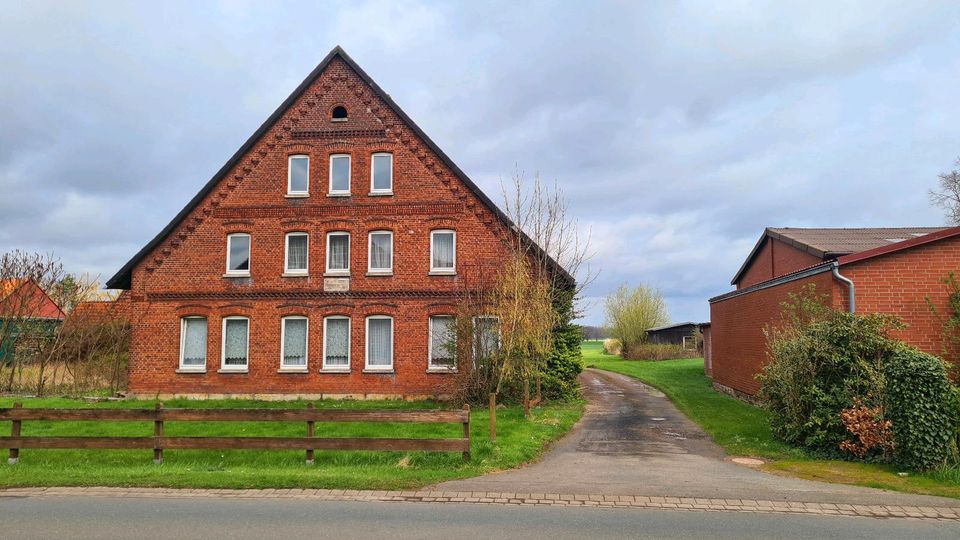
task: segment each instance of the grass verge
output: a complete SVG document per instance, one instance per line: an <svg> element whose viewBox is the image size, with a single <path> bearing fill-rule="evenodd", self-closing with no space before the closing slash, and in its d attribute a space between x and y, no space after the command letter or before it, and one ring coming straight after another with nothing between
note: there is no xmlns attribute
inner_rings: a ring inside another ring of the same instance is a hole
<svg viewBox="0 0 960 540"><path fill-rule="evenodd" d="M960 498L960 468L955 467L944 470L900 476L895 468L884 465L817 459L776 439L770 431L768 413L764 410L750 405L714 390L711 381L704 375L702 359L692 359L657 361L628 361L604 353L601 341L589 341L582 344L585 365L634 377L664 392L681 411L699 425L729 454L760 457L770 461L764 467L768 472L813 480L886 489L902 492Z"/></svg>
<svg viewBox="0 0 960 540"><path fill-rule="evenodd" d="M564 435L582 415L583 403L548 404L534 410L530 421L525 420L519 406L497 410L497 444L490 443L487 425L489 418L487 410L475 410L471 416L472 460L466 464L458 453L329 451L316 451L314 466L305 465L303 451L264 451L252 450L218 451L166 450L163 465L153 465L150 450L21 450L20 464L12 466L0 462L0 487L37 486L119 486L197 488L257 488L412 489L443 481L471 477L498 470L513 468L538 458L549 443ZM461 426L454 424L349 423L316 423L317 437L462 437ZM165 422L166 436L303 436L307 427L301 422ZM23 421L22 435L133 436L152 436L152 422L63 422ZM163 402L166 408L306 407L306 402L266 402L246 400L218 400L202 401L172 400ZM155 401L136 400L93 404L79 400L56 398L18 399L27 407L54 407L153 408ZM410 409L443 407L434 402L368 401L316 401L319 408ZM9 434L10 422L0 422L0 433ZM0 407L10 407L15 399L2 397Z"/></svg>

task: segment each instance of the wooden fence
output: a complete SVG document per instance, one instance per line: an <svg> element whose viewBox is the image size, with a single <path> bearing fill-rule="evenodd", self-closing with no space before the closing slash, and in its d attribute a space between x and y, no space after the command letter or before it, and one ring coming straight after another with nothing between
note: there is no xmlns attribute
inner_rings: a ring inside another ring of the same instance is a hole
<svg viewBox="0 0 960 540"><path fill-rule="evenodd" d="M0 421L12 421L10 437L0 437L0 449L9 448L9 464L17 464L21 449L154 449L154 463L162 463L164 449L238 449L305 450L307 464L313 464L315 450L427 451L442 452L462 452L463 460L470 460L470 410L468 405L461 410L364 410L318 409L311 403L304 409L166 409L159 403L155 409L71 409L25 408L18 402L11 408L0 408ZM315 422L356 422L457 423L463 426L463 438L317 438L315 428ZM165 421L189 422L194 421L216 422L241 421L272 422L306 422L306 437L169 437L164 435ZM154 437L25 436L21 436L22 421L153 421Z"/></svg>

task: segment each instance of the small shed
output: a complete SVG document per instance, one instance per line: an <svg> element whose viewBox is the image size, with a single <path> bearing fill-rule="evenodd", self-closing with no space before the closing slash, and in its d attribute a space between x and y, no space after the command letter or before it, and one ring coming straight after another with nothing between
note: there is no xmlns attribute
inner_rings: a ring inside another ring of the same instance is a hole
<svg viewBox="0 0 960 540"><path fill-rule="evenodd" d="M646 332L648 337L649 343L656 344L665 344L682 346L686 350L697 350L697 344L695 335L702 323L686 322L682 322L648 329Z"/></svg>

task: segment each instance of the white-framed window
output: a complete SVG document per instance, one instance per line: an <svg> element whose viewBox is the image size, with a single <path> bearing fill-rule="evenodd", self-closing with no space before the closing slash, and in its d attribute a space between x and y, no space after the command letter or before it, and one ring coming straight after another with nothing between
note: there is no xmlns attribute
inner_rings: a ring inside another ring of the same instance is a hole
<svg viewBox="0 0 960 540"><path fill-rule="evenodd" d="M481 365L489 359L496 355L499 350L501 341L500 336L500 322L498 318L494 316L478 316L473 319L474 332L473 330L474 365Z"/></svg>
<svg viewBox="0 0 960 540"><path fill-rule="evenodd" d="M393 155L389 153L374 153L371 157L371 194L391 194L393 191Z"/></svg>
<svg viewBox="0 0 960 540"><path fill-rule="evenodd" d="M281 358L280 369L285 370L300 370L305 371L307 367L308 343L308 332L309 322L306 316L286 316L281 319Z"/></svg>
<svg viewBox="0 0 960 540"><path fill-rule="evenodd" d="M688 336L682 336L682 348L685 350L696 350L696 342L693 336L686 335Z"/></svg>
<svg viewBox="0 0 960 540"><path fill-rule="evenodd" d="M284 274L308 274L309 235L306 232L293 232L285 235L285 259Z"/></svg>
<svg viewBox="0 0 960 540"><path fill-rule="evenodd" d="M378 315L366 317L366 326L365 369L371 371L393 371L393 318L389 316Z"/></svg>
<svg viewBox="0 0 960 540"><path fill-rule="evenodd" d="M351 156L348 154L332 154L330 158L329 187L329 195L340 196L347 196L351 194Z"/></svg>
<svg viewBox="0 0 960 540"><path fill-rule="evenodd" d="M456 341L455 318L449 315L434 315L429 318L429 344L428 369L435 370L456 370Z"/></svg>
<svg viewBox="0 0 960 540"><path fill-rule="evenodd" d="M251 255L251 235L246 233L232 233L227 236L227 260L226 275L249 276L251 267L250 263Z"/></svg>
<svg viewBox="0 0 960 540"><path fill-rule="evenodd" d="M305 155L291 155L288 159L288 195L308 195L309 191L309 156Z"/></svg>
<svg viewBox="0 0 960 540"><path fill-rule="evenodd" d="M348 275L350 272L350 233L340 231L327 233L326 252L326 273L331 274L341 274Z"/></svg>
<svg viewBox="0 0 960 540"><path fill-rule="evenodd" d="M199 371L205 371L207 354L207 318L200 316L188 316L181 319L180 360L179 365L180 369L186 371L194 370Z"/></svg>
<svg viewBox="0 0 960 540"><path fill-rule="evenodd" d="M390 231L371 231L368 237L368 272L373 273L381 273L385 274L392 273L393 269L392 263L393 259L393 233Z"/></svg>
<svg viewBox="0 0 960 540"><path fill-rule="evenodd" d="M430 271L433 273L455 273L456 269L456 233L452 230L433 230L430 236Z"/></svg>
<svg viewBox="0 0 960 540"><path fill-rule="evenodd" d="M330 371L349 371L350 367L351 318L344 316L326 316L324 320L323 361L322 369Z"/></svg>
<svg viewBox="0 0 960 540"><path fill-rule="evenodd" d="M246 371L248 367L249 339L249 318L241 316L231 316L223 318L222 339L222 346L221 371Z"/></svg>

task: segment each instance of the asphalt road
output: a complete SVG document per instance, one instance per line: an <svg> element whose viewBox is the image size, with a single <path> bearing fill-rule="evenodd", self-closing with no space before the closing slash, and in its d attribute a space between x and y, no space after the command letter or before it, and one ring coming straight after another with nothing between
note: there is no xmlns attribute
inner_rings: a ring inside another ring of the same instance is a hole
<svg viewBox="0 0 960 540"><path fill-rule="evenodd" d="M600 508L547 508L504 505L346 502L264 499L223 500L214 498L176 499L81 497L34 497L28 498L0 498L0 536L5 538L36 539L67 538L76 539L123 538L156 539L228 538L237 540L278 538L397 539L542 538L561 539L652 538L729 539L827 538L862 539L901 538L960 538L960 522L889 520L867 518Z"/></svg>
<svg viewBox="0 0 960 540"><path fill-rule="evenodd" d="M582 420L537 463L517 469L438 484L435 489L447 491L476 491L601 494L839 503L865 505L960 506L960 500L900 493L848 485L824 483L777 476L726 461L723 450L698 426L681 413L663 393L631 377L589 368L580 377L588 408Z"/></svg>

